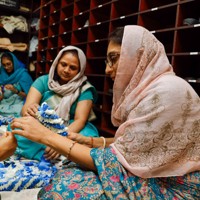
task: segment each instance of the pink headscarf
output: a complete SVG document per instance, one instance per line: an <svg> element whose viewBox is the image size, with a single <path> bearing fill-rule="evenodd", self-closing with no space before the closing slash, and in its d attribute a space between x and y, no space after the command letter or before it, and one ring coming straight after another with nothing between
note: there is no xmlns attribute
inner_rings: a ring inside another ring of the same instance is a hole
<svg viewBox="0 0 200 200"><path fill-rule="evenodd" d="M163 45L148 31L142 27L134 25L125 27L121 48L120 57L113 89L113 98L112 121L115 126L119 126L115 136L115 141L111 146L115 149L118 158L122 165L133 174L143 178L158 177L179 176L196 170L200 170L200 101L199 97L188 83L175 75L166 55Z"/></svg>
<svg viewBox="0 0 200 200"><path fill-rule="evenodd" d="M74 46L67 46L60 51L52 64L52 65L49 72L49 80L48 85L50 89L51 90L52 90L57 94L63 97L61 101L57 106L55 109L57 114L63 119L66 121L70 120L69 119L69 113L71 106L77 98L79 95L79 91L81 86L87 79L87 78L84 74L86 66L86 57L82 50ZM63 54L63 53L68 50L75 50L78 52L78 56L80 64L80 72L71 80L67 83L63 85L60 85L58 81L56 81L53 79L56 68L59 60Z"/></svg>

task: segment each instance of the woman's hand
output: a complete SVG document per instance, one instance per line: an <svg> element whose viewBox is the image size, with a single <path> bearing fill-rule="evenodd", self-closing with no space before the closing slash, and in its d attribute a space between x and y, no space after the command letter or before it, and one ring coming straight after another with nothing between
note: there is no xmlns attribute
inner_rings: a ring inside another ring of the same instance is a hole
<svg viewBox="0 0 200 200"><path fill-rule="evenodd" d="M49 147L46 147L44 157L48 160L56 159L61 155L53 149Z"/></svg>
<svg viewBox="0 0 200 200"><path fill-rule="evenodd" d="M36 117L36 114L38 110L39 105L36 103L29 105L25 111L24 112L24 116L29 116Z"/></svg>
<svg viewBox="0 0 200 200"><path fill-rule="evenodd" d="M12 84L8 84L4 86L6 89L12 91L14 93L18 92L18 91Z"/></svg>
<svg viewBox="0 0 200 200"><path fill-rule="evenodd" d="M45 143L44 139L45 141L46 136L53 134L55 134L54 133L44 126L36 119L30 116L26 116L28 117L15 118L12 122L11 124L12 132L13 134L17 134L25 137L33 141L40 143Z"/></svg>
<svg viewBox="0 0 200 200"><path fill-rule="evenodd" d="M80 144L82 144L89 147L92 147L92 144L91 137L87 137L82 135L81 134L68 131L68 136L66 137L72 140L76 141Z"/></svg>
<svg viewBox="0 0 200 200"><path fill-rule="evenodd" d="M15 152L17 146L17 142L15 138L11 132L7 132L1 137L0 138L0 161L5 159L10 156Z"/></svg>

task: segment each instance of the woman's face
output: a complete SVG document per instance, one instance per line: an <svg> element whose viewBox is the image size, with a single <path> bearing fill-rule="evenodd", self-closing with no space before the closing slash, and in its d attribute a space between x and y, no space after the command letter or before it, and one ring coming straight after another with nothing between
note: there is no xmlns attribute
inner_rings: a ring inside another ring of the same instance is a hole
<svg viewBox="0 0 200 200"><path fill-rule="evenodd" d="M118 44L114 43L111 41L110 41L108 46L107 53L106 66L105 73L110 76L113 81L114 81L115 77L116 77L116 73L118 65L119 58L120 56L121 46Z"/></svg>
<svg viewBox="0 0 200 200"><path fill-rule="evenodd" d="M3 57L1 61L2 63L2 65L8 74L12 73L14 71L14 67L12 61L9 59L5 57Z"/></svg>
<svg viewBox="0 0 200 200"><path fill-rule="evenodd" d="M59 82L61 85L65 84L72 79L79 73L80 69L79 61L78 56L70 52L65 52L59 61L57 67L57 73L59 77Z"/></svg>

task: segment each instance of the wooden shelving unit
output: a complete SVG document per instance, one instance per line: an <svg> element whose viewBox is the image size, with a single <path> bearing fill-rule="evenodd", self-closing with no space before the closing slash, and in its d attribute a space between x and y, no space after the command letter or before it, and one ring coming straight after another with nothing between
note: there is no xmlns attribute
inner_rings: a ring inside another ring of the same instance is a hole
<svg viewBox="0 0 200 200"><path fill-rule="evenodd" d="M2 26L0 29L0 38L9 38L12 44L13 43L23 43L27 44L27 50L25 51L20 51L16 50L12 52L17 56L17 58L20 60L26 65L28 69L30 59L28 55L29 48L29 44L32 33L30 26L31 20L34 15L34 14L33 10L39 7L40 7L40 1L38 0L32 1L20 0L19 3L19 7L11 7L4 5L0 5L1 16L15 16L13 17L23 16L26 20L28 27L28 32L24 32L19 30L14 30L13 33L9 34ZM1 48L0 50L0 54L2 52L8 51L8 50ZM39 13L38 16L39 18ZM36 60L36 55L35 58Z"/></svg>
<svg viewBox="0 0 200 200"><path fill-rule="evenodd" d="M173 66L176 74L187 80L195 89L200 95L200 23L188 26L183 24L184 18L191 18L200 19L200 0L167 0L163 1L157 0L90 0L54 0L50 1L46 0L41 0L40 11L39 47L37 54L37 60L36 77L48 73L52 63L59 50L65 46L70 45L74 45L80 48L86 53L87 61L86 74L89 80L96 88L98 92L98 102L93 106L98 119L94 123L103 134L113 135L116 129L112 124L110 119L112 102L112 86L113 82L105 75L105 66L104 61L106 57L107 43L108 34L113 31L116 27L133 24L137 24L147 28L164 44L169 60Z"/></svg>

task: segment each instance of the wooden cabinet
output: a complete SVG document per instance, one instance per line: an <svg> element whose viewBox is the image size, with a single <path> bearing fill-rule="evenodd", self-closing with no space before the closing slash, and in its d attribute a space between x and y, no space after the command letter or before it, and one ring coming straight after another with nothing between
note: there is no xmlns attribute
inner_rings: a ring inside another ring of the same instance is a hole
<svg viewBox="0 0 200 200"><path fill-rule="evenodd" d="M48 73L52 63L59 50L65 46L70 45L74 45L80 48L86 53L87 61L86 74L89 80L96 88L98 92L98 101L94 106L94 110L97 116L97 120L94 123L103 134L113 135L116 129L112 124L110 119L112 103L112 87L113 83L111 79L105 75L105 65L104 61L106 57L107 43L108 34L113 31L116 27L132 24L137 24L147 28L164 44L168 58L174 68L176 74L187 80L195 89L200 96L200 20L197 24L187 25L183 23L184 19L191 18L199 20L200 16L200 0L167 0L163 1L157 0L90 0L55 0L49 1L45 0L41 0L40 15L39 44L39 48L37 54L37 68L36 70L37 76Z"/></svg>
<svg viewBox="0 0 200 200"><path fill-rule="evenodd" d="M0 4L0 7L1 17L7 17L9 21L8 27L9 25L9 29L4 28L2 23L0 29L0 39L8 39L12 45L23 45L22 49L16 48L15 48L14 52L13 49L7 47L8 43L6 43L7 45L1 48L0 49L0 53L7 51L13 52L17 57L20 60L25 64L29 70L29 44L31 36L31 31L30 26L31 20L34 15L33 14L32 9L36 7L39 7L40 3L39 0L32 2L32 1L21 0L19 1L13 1L13 2L17 3L18 7L10 6L5 1L5 5ZM22 18L21 22L15 21L20 19L21 16ZM24 48L25 44L28 48ZM12 1L7 1L10 2Z"/></svg>

